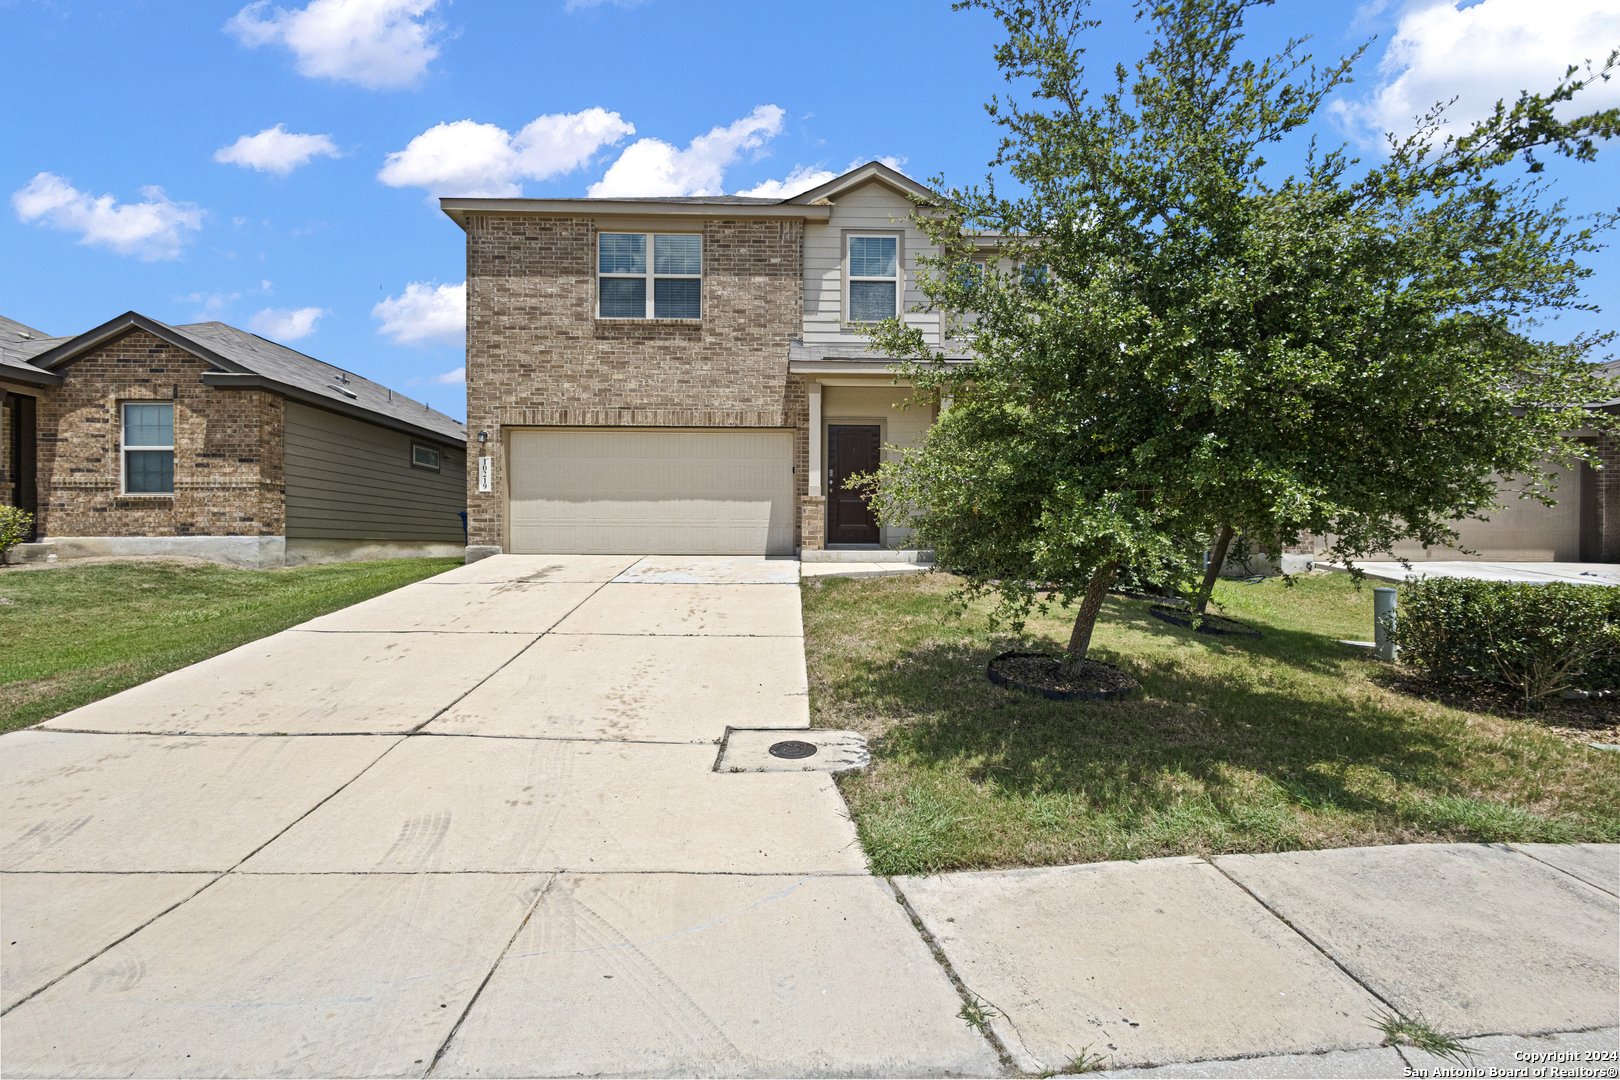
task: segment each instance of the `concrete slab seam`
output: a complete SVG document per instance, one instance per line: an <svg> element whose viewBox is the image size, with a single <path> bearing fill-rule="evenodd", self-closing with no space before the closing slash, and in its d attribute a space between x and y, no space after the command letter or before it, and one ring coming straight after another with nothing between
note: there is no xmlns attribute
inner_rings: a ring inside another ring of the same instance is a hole
<svg viewBox="0 0 1620 1080"><path fill-rule="evenodd" d="M0 1010L0 1017L5 1016L60 981L86 965L192 899L224 877L230 870L221 871L194 891L130 930L83 960L49 980L4 1010ZM58 873L75 873L68 871L59 871Z"/></svg>
<svg viewBox="0 0 1620 1080"><path fill-rule="evenodd" d="M393 742L349 779L312 805L269 838L254 848L228 868L214 877L188 896L154 916L39 987L0 1014L5 1015L19 1007L121 943L209 889L233 871L355 782L395 748L405 741L405 736L399 735Z"/></svg>
<svg viewBox="0 0 1620 1080"><path fill-rule="evenodd" d="M790 895L811 880L814 875L798 874L799 880L786 888L764 897L740 909L723 914L702 923L667 933L655 938L640 942L622 941L578 949L558 949L510 955L512 959L533 959L550 955L580 955L624 948L637 950L714 927L735 917L746 914L761 906ZM782 877L781 873L757 876Z"/></svg>
<svg viewBox="0 0 1620 1080"><path fill-rule="evenodd" d="M1309 944L1338 969L1394 1015L1411 1020L1390 1002L1349 969L1320 944L1245 885L1229 874L1213 859L1206 857L1202 860L1213 867L1219 874L1259 904L1283 924Z"/></svg>
<svg viewBox="0 0 1620 1080"><path fill-rule="evenodd" d="M528 651L551 631L541 632L529 643L464 692L420 724L413 728L407 734L416 735L429 724L436 720ZM596 595L608 582L603 582L552 623L552 627L558 625Z"/></svg>
<svg viewBox="0 0 1620 1080"><path fill-rule="evenodd" d="M334 635L377 635L381 634L396 635L426 634L441 635L520 636L535 633L534 631L467 630L451 629L357 630L293 627L286 632Z"/></svg>
<svg viewBox="0 0 1620 1080"><path fill-rule="evenodd" d="M429 1076L439 1063L462 1024L493 977L501 962L512 947L556 879L556 875L552 875L537 892L535 898L503 948L497 955L483 979L473 993L421 1076Z"/></svg>
<svg viewBox="0 0 1620 1080"><path fill-rule="evenodd" d="M412 733L421 737L535 741L627 745L684 746L716 744L714 739L664 740L597 738L570 736L520 735L473 732L420 731Z"/></svg>
<svg viewBox="0 0 1620 1080"><path fill-rule="evenodd" d="M1506 847L1515 852L1560 872L1583 884L1596 889L1606 895L1614 896L1619 895L1595 883L1580 877L1561 867L1540 858L1530 852L1523 850L1513 843L1506 843Z"/></svg>
<svg viewBox="0 0 1620 1080"><path fill-rule="evenodd" d="M980 1003L987 1004L1009 1023L1022 1045L1023 1039L1016 1025L1007 1014L993 1003L972 991L964 982L922 919L903 892L890 876L884 876L882 880L902 907L906 915L963 1003L962 1013L979 1007ZM982 1025L970 1023L990 1045L1009 1074L1016 1075L1023 1073L1011 1052L986 1018ZM1024 1045L1024 1053L1032 1060L1038 1060Z"/></svg>
<svg viewBox="0 0 1620 1080"><path fill-rule="evenodd" d="M661 637L684 638L762 638L802 640L803 634L708 634L686 633L679 634L663 633L615 633L595 632L597 633L548 631L549 636L562 637Z"/></svg>
<svg viewBox="0 0 1620 1080"><path fill-rule="evenodd" d="M406 733L398 730L382 731L292 732L196 732L183 729L173 730L112 730L65 728L58 727L46 730L54 733L157 737L171 738L226 739L236 738L253 739L388 737L403 737ZM19 731L36 730L50 720L46 720Z"/></svg>
<svg viewBox="0 0 1620 1080"><path fill-rule="evenodd" d="M578 877L624 877L628 876L774 878L793 876L809 879L868 878L874 876L867 872L820 870L785 871L781 870L758 871L655 869L595 870L564 866L553 866L518 870L471 869L467 870L329 870L233 870L236 876L297 877L358 877L381 876L416 877L457 876L494 876L521 877L542 874L566 874ZM81 874L85 871L6 871L15 874ZM121 873L130 874L147 874L153 872L139 871L94 871L99 874ZM166 873L199 873L191 871Z"/></svg>

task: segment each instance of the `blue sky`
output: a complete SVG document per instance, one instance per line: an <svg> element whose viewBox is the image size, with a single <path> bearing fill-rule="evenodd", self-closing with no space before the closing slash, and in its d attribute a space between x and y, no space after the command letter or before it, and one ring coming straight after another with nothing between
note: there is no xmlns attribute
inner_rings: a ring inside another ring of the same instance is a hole
<svg viewBox="0 0 1620 1080"><path fill-rule="evenodd" d="M983 12L952 13L945 2L823 0L814 6L752 3L421 0L315 0L307 4L0 0L0 40L7 42L0 115L0 313L54 334L78 333L131 308L171 324L219 318L411 393L454 415L463 415L460 285L464 280L463 234L433 203L438 194L546 195L789 192L871 158L886 158L917 178L979 179L996 141L981 104L1006 88L992 64L996 27ZM1377 35L1354 84L1312 128L1321 138L1377 152L1376 135L1439 97L1460 96L1458 118L1479 114L1497 97L1552 85L1567 60L1598 59L1620 43L1620 0L1378 0L1362 6L1284 0L1250 19L1249 53L1307 33L1318 57L1336 56ZM1607 147L1596 165L1549 169L1574 212L1615 207L1620 147ZM1096 72L1140 55L1143 38L1127 3L1102 0L1091 54ZM1588 292L1609 311L1561 320L1551 336L1612 327L1620 259L1604 252ZM1620 104L1619 79L1588 99L1591 107Z"/></svg>

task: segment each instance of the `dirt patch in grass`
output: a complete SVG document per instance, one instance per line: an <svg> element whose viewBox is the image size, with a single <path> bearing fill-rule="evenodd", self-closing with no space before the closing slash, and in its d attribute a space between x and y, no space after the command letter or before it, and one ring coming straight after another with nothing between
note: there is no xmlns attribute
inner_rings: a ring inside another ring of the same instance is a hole
<svg viewBox="0 0 1620 1080"><path fill-rule="evenodd" d="M1058 658L1044 655L1016 655L993 660L990 667L1002 676L1027 686L1067 693L1104 693L1129 691L1137 686L1136 681L1114 666L1088 659L1082 660L1070 670L1065 671Z"/></svg>
<svg viewBox="0 0 1620 1080"><path fill-rule="evenodd" d="M1147 602L1113 597L1105 603L1091 654L1136 678L1144 690L1121 700L1056 702L996 686L985 677L986 663L1004 650L1060 653L1072 611L1034 619L1021 637L988 629L981 605L958 615L947 575L831 580L805 585L804 608L813 723L861 731L872 742L873 766L839 781L875 870L886 873L1042 865L1167 855L1267 851L1428 841L1620 841L1620 756L1562 738L1536 718L1488 711L1417 695L1390 679L1390 668L1334 639L1370 637L1372 592L1339 574L1302 577L1297 585L1220 583L1220 613L1264 629L1264 639L1212 638L1148 617Z"/></svg>
<svg viewBox="0 0 1620 1080"><path fill-rule="evenodd" d="M1483 682L1443 681L1426 678L1420 671L1397 665L1377 674L1377 680L1394 691L1413 698L1434 702L1475 713L1525 722L1560 738L1583 745L1595 743L1620 744L1620 701L1599 699L1573 700L1558 698L1547 699L1536 706L1527 706L1522 696L1506 686Z"/></svg>

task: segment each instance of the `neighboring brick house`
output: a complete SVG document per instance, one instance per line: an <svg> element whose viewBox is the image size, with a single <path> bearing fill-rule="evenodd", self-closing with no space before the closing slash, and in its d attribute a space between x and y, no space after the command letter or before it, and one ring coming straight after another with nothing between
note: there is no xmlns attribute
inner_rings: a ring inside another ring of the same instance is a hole
<svg viewBox="0 0 1620 1080"><path fill-rule="evenodd" d="M259 568L338 560L460 554L464 551L465 427L457 420L338 368L220 322L171 327L131 311L75 338L50 338L12 320L0 319L0 446L0 500L35 513L37 538L24 555L181 554Z"/></svg>

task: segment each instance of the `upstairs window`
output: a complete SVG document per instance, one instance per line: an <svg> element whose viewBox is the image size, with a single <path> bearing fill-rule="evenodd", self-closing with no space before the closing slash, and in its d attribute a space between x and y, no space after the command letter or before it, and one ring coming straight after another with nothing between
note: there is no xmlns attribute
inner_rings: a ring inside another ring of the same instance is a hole
<svg viewBox="0 0 1620 1080"><path fill-rule="evenodd" d="M861 323L877 322L897 315L898 284L898 238L893 236L851 236L849 242L849 321Z"/></svg>
<svg viewBox="0 0 1620 1080"><path fill-rule="evenodd" d="M702 315L702 242L699 234L600 233L599 238L598 266L599 280L599 317L606 319L700 319Z"/></svg>
<svg viewBox="0 0 1620 1080"><path fill-rule="evenodd" d="M174 434L174 407L172 403L127 402L122 405L121 429L124 483L123 489L126 494L173 494Z"/></svg>

